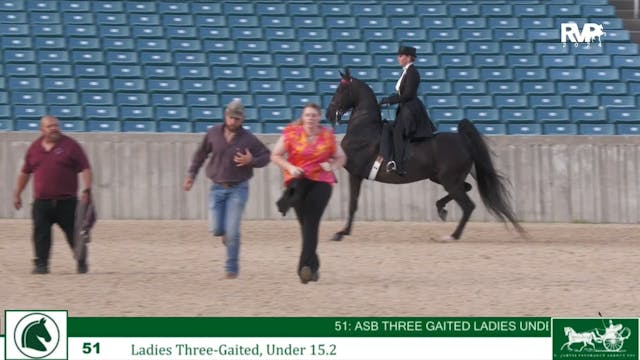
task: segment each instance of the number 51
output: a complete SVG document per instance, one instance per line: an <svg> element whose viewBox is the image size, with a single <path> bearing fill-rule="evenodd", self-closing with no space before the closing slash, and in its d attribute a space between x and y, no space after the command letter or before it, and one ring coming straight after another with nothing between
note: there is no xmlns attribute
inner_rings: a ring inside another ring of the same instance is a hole
<svg viewBox="0 0 640 360"><path fill-rule="evenodd" d="M92 348L94 349L96 354L99 354L100 352L100 343L98 342L94 344L93 344L86 342L83 344L82 350L84 354L89 354L92 352Z"/></svg>

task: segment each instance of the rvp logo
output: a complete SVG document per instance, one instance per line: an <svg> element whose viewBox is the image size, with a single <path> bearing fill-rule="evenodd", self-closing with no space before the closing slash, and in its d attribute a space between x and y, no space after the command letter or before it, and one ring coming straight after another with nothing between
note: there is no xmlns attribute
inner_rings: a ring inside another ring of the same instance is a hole
<svg viewBox="0 0 640 360"><path fill-rule="evenodd" d="M576 22L570 22L568 23L561 23L561 41L564 48L566 45L567 39L577 47L579 43L585 44L585 48L590 48L592 43L594 42L597 36L598 42L598 46L602 48L601 36L606 36L606 33L603 28L602 24L590 23L585 23L580 31Z"/></svg>

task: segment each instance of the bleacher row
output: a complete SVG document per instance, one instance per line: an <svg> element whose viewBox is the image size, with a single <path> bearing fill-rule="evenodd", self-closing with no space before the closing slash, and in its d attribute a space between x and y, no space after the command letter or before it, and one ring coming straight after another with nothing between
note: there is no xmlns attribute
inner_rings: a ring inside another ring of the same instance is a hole
<svg viewBox="0 0 640 360"><path fill-rule="evenodd" d="M279 132L283 124L296 117L304 103L315 102L326 108L337 85L340 70L349 66L354 76L366 81L380 98L391 93L401 72L394 55L399 43L418 47L417 65L422 77L420 95L441 130L453 129L458 120L467 116L487 134L640 134L640 55L608 0L428 0L396 1L366 0L226 2L6 0L0 3L0 130L36 130L40 115L50 112L60 118L66 131L153 131L200 132L221 121L224 105L234 98L240 98L247 107L246 126L257 132ZM589 47L560 42L560 24L571 21L602 23L607 34ZM385 118L393 118L393 111L384 111Z"/></svg>

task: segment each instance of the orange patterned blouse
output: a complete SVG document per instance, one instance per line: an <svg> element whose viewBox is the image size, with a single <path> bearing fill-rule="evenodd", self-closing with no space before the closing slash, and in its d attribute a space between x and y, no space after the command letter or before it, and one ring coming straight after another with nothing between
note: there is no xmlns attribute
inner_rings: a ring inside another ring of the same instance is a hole
<svg viewBox="0 0 640 360"><path fill-rule="evenodd" d="M336 151L336 140L333 131L327 128L322 127L314 143L310 143L302 125L297 124L293 124L286 127L283 132L284 143L288 156L288 161L295 166L300 167L304 172L304 177L311 180L330 183L331 184L335 183L335 175L330 171L323 170L320 163L329 161ZM288 171L284 171L284 175L285 185L288 185L293 178Z"/></svg>

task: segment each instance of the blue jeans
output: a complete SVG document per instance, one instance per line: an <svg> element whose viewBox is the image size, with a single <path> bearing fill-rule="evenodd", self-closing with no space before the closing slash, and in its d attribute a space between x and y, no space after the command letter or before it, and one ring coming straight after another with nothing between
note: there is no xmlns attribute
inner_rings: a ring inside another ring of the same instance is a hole
<svg viewBox="0 0 640 360"><path fill-rule="evenodd" d="M245 181L235 186L226 188L222 185L214 183L211 187L209 199L210 217L209 229L214 236L225 236L227 256L225 267L227 273L237 274L239 270L238 261L240 245L240 224L242 216L248 197L249 190L248 181Z"/></svg>

